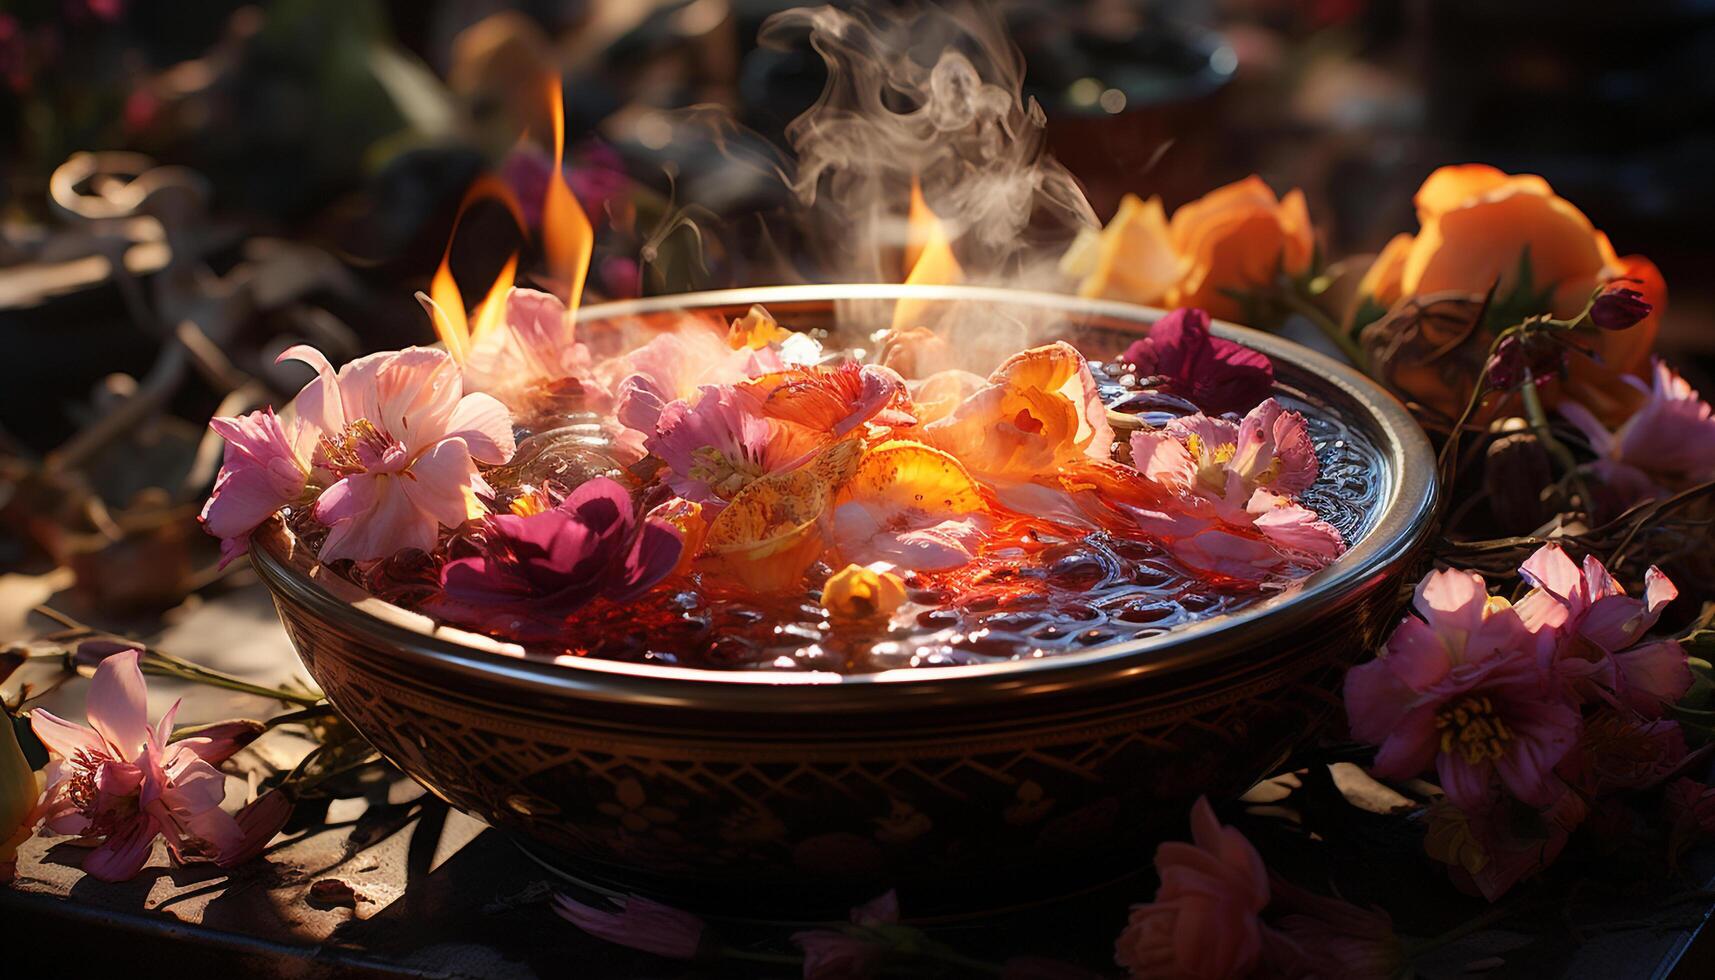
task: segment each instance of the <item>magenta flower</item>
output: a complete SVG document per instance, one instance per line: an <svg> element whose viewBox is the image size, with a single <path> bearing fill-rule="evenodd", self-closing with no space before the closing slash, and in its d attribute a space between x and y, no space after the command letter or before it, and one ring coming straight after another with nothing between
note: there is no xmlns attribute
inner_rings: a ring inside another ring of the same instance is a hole
<svg viewBox="0 0 1715 980"><path fill-rule="evenodd" d="M31 714L32 728L54 756L47 769L47 789L31 819L55 834L74 834L96 848L84 859L83 870L102 880L121 881L133 877L148 859L156 836L165 835L175 859L183 852L230 853L244 837L233 817L219 808L225 793L225 778L216 767L244 743L236 739L196 737L170 742L176 702L153 728L147 723L146 684L139 665L140 650L107 657L96 669L85 703L90 727L70 722L39 708Z"/></svg>
<svg viewBox="0 0 1715 980"><path fill-rule="evenodd" d="M1654 362L1651 387L1627 375L1624 379L1647 394L1643 405L1615 431L1611 432L1585 407L1572 401L1563 402L1558 410L1584 434L1597 458L1591 468L1615 498L1616 506L1623 508L1642 500L1663 496L1690 484L1715 478L1715 418L1709 404L1680 376L1659 359Z"/></svg>
<svg viewBox="0 0 1715 980"><path fill-rule="evenodd" d="M449 561L440 573L444 596L432 601L437 612L449 619L521 638L554 636L558 620L598 597L624 602L643 594L673 570L683 550L683 536L669 522L653 518L640 518L627 490L611 478L597 478L578 487L558 508L529 516L501 515L488 519L489 534L483 554Z"/></svg>
<svg viewBox="0 0 1715 980"><path fill-rule="evenodd" d="M330 529L318 555L323 561L380 559L408 547L429 552L436 543L439 526L458 526L471 515L471 494L490 492L475 464L505 464L515 451L510 416L503 403L483 393L464 394L461 372L450 354L436 349L414 348L371 355L350 362L336 373L321 352L302 345L285 350L280 359L301 359L319 372L294 400L300 418L321 432L311 461L318 475L325 474L333 481L318 497L314 514Z"/></svg>
<svg viewBox="0 0 1715 980"><path fill-rule="evenodd" d="M562 167L563 179L585 212L597 216L605 214L609 203L623 196L629 188L630 182L619 154L608 144L591 141L573 149L571 157ZM499 175L512 191L530 229L540 228L544 201L553 172L553 157L537 147L526 144L515 149L502 161Z"/></svg>
<svg viewBox="0 0 1715 980"><path fill-rule="evenodd" d="M1604 291L1593 301L1589 316L1592 323L1600 329L1611 330L1624 330L1636 325L1652 312L1653 307L1639 291L1624 287L1616 287Z"/></svg>
<svg viewBox="0 0 1715 980"><path fill-rule="evenodd" d="M1678 591L1664 573L1652 566L1645 574L1644 598L1630 598L1594 555L1586 556L1581 570L1556 543L1542 545L1520 568L1520 575L1534 588L1515 608L1527 627L1552 637L1553 668L1585 702L1601 699L1627 707L1649 718L1661 717L1666 705L1678 701L1691 686L1692 677L1683 648L1672 638L1640 643Z"/></svg>
<svg viewBox="0 0 1715 980"><path fill-rule="evenodd" d="M1563 789L1552 771L1578 740L1580 713L1544 663L1542 638L1530 631L1506 600L1490 597L1480 574L1445 569L1429 573L1417 588L1414 605L1417 615L1404 618L1377 659L1349 670L1344 691L1353 736L1380 747L1373 770L1381 776L1409 780L1434 765L1447 796L1462 809L1476 810L1493 800L1497 782L1519 799L1534 805L1548 805Z"/></svg>
<svg viewBox="0 0 1715 980"><path fill-rule="evenodd" d="M1246 412L1271 393L1274 378L1272 364L1268 356L1234 342L1213 336L1209 331L1210 315L1201 309L1182 308L1163 317L1152 326L1147 336L1131 345L1119 359L1133 366L1140 376L1162 377L1171 391L1190 400L1207 413Z"/></svg>
<svg viewBox="0 0 1715 980"><path fill-rule="evenodd" d="M302 497L308 480L310 451L318 434L296 419L284 425L270 407L241 417L211 419L210 428L226 440L223 463L211 494L198 518L207 532L221 539L222 566L247 552L251 533L282 507Z"/></svg>
<svg viewBox="0 0 1715 980"><path fill-rule="evenodd" d="M611 899L618 911L608 912L578 902L563 894L555 895L553 906L556 913L585 932L605 941L670 959L691 960L698 956L702 947L706 926L697 916L636 896Z"/></svg>
<svg viewBox="0 0 1715 980"><path fill-rule="evenodd" d="M755 398L728 385L703 387L694 399L669 402L659 417L656 432L644 440L645 448L666 463L665 481L682 498L718 509L757 478L798 464L814 447L792 437L783 425L760 415Z"/></svg>
<svg viewBox="0 0 1715 980"><path fill-rule="evenodd" d="M1116 942L1115 960L1135 978L1152 977L1221 978L1246 976L1264 957L1265 929L1259 917L1270 900L1268 873L1259 853L1237 829L1220 825L1206 799L1199 798L1191 810L1192 842L1165 842L1156 849L1155 864L1162 882L1152 903L1132 906L1130 920Z"/></svg>

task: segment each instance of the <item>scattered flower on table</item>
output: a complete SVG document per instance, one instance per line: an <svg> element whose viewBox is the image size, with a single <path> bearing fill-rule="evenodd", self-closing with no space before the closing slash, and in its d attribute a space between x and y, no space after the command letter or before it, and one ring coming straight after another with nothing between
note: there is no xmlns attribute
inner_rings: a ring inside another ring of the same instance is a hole
<svg viewBox="0 0 1715 980"><path fill-rule="evenodd" d="M1708 402L1666 363L1658 359L1653 364L1650 385L1627 379L1643 396L1643 403L1614 430L1610 430L1589 408L1575 401L1563 401L1557 410L1583 433L1596 457L1590 469L1612 498L1610 508L1617 511L1640 501L1663 496L1697 482L1715 478L1715 417Z"/></svg>
<svg viewBox="0 0 1715 980"><path fill-rule="evenodd" d="M54 834L73 834L93 848L82 862L85 872L110 882L131 879L148 860L156 837L164 836L175 858L186 849L231 856L245 837L234 817L221 809L226 781L216 766L243 745L241 741L203 737L170 740L177 703L152 727L146 717L146 684L139 665L140 650L107 657L96 669L85 704L90 725L75 724L40 708L32 713L32 729L52 754L45 793L30 819Z"/></svg>
<svg viewBox="0 0 1715 980"><path fill-rule="evenodd" d="M704 952L705 923L699 917L635 895L610 900L616 910L607 911L579 902L564 894L554 897L553 908L557 914L590 935L608 942L671 959L692 960Z"/></svg>
<svg viewBox="0 0 1715 980"><path fill-rule="evenodd" d="M1563 789L1552 771L1577 740L1581 724L1577 706L1555 676L1545 655L1550 639L1530 630L1509 602L1489 595L1482 577L1469 571L1432 571L1417 587L1412 614L1403 619L1376 660L1350 669L1345 680L1345 698L1353 736L1380 747L1373 769L1380 776L1409 780L1434 767L1447 796L1460 807L1482 808L1502 790L1531 804L1548 805Z"/></svg>

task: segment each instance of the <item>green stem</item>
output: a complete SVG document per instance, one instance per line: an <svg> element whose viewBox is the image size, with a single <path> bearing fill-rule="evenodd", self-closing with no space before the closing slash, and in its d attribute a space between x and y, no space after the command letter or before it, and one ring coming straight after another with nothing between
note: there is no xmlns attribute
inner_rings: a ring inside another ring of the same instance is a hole
<svg viewBox="0 0 1715 980"><path fill-rule="evenodd" d="M1282 290L1282 298L1288 309L1308 320L1333 342L1351 362L1361 370L1367 370L1366 359L1360 346L1341 326L1333 321L1320 309L1291 289Z"/></svg>
<svg viewBox="0 0 1715 980"><path fill-rule="evenodd" d="M139 665L145 674L168 677L241 693L254 695L306 708L318 707L324 702L321 698L255 684L224 673L192 665L178 666L170 662L164 663L145 660Z"/></svg>

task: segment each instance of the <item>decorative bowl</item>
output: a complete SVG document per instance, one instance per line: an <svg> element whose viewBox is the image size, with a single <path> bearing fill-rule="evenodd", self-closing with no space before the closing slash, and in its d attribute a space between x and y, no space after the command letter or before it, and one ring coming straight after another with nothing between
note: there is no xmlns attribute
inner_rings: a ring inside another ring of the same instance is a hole
<svg viewBox="0 0 1715 980"><path fill-rule="evenodd" d="M1048 657L966 666L922 667L861 675L692 669L589 659L531 660L517 647L443 626L372 597L304 558L279 520L258 533L253 560L306 667L344 716L393 763L447 802L509 833L542 862L599 892L638 893L690 909L781 918L831 916L892 886L917 913L968 913L1071 893L1144 867L1153 842L1182 832L1189 802L1238 795L1337 716L1344 668L1367 654L1399 611L1400 585L1433 525L1436 493L1432 448L1401 404L1351 368L1277 337L1218 323L1215 332L1265 352L1276 362L1277 396L1336 422L1335 448L1370 469L1369 496L1341 559L1295 586L1240 609L1155 636ZM1001 289L857 285L759 288L653 298L585 308L581 322L645 321L686 311L735 317L757 302L798 330L881 322L900 298L976 312L1001 324L1046 324L1096 358L1112 356L1162 314L1141 307ZM1332 486L1322 505L1339 506L1346 492Z"/></svg>

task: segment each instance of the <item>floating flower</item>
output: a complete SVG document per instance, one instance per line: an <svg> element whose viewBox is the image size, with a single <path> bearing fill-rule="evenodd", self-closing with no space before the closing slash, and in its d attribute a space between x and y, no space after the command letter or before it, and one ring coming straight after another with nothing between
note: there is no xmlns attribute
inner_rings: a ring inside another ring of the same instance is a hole
<svg viewBox="0 0 1715 980"><path fill-rule="evenodd" d="M1268 874L1259 853L1238 830L1220 824L1206 799L1199 798L1191 810L1192 843L1172 841L1159 845L1154 860L1161 884L1152 903L1133 906L1129 921L1116 944L1115 961L1136 978L1152 977L1223 978L1245 976L1263 960L1265 928L1259 917L1270 898Z"/></svg>
<svg viewBox="0 0 1715 980"><path fill-rule="evenodd" d="M1614 431L1610 431L1586 406L1573 401L1561 402L1558 410L1585 435L1597 457L1592 469L1623 508L1641 500L1665 495L1690 484L1715 478L1715 420L1710 405L1679 375L1659 359L1653 365L1652 384L1646 388L1642 383L1628 377L1627 381L1646 396L1641 406Z"/></svg>
<svg viewBox="0 0 1715 980"><path fill-rule="evenodd" d="M1208 414L1248 411L1268 396L1273 384L1273 365L1267 356L1243 345L1213 336L1209 331L1210 316L1201 309L1177 309L1157 321L1144 339L1134 342L1119 359L1133 366L1140 376L1163 377L1169 390L1192 401Z"/></svg>
<svg viewBox="0 0 1715 980"><path fill-rule="evenodd" d="M635 895L611 899L618 911L609 912L578 902L563 894L556 894L553 903L554 912L590 935L608 942L671 959L690 960L697 958L702 951L706 928L702 920L696 916Z"/></svg>
<svg viewBox="0 0 1715 980"><path fill-rule="evenodd" d="M1505 600L1489 596L1480 574L1443 569L1428 574L1418 586L1413 606L1417 616L1405 616L1376 660L1350 669L1345 679L1345 699L1354 737L1381 746L1373 770L1384 777L1410 779L1434 765L1447 796L1462 809L1475 810L1492 800L1497 782L1519 799L1534 806L1550 804L1563 789L1552 771L1577 740L1581 716L1543 662L1543 644Z"/></svg>
<svg viewBox="0 0 1715 980"><path fill-rule="evenodd" d="M1069 344L1058 342L1020 352L1001 364L982 386L944 417L924 427L922 434L927 443L956 457L970 471L986 480L1001 482L1027 482L1062 465L1086 458L1108 460L1114 438L1095 381L1083 356Z"/></svg>
<svg viewBox="0 0 1715 980"><path fill-rule="evenodd" d="M799 440L794 440L784 426L758 413L755 400L730 385L704 387L693 399L670 402L659 417L655 433L644 440L644 446L666 464L665 480L679 496L708 507L718 508L758 478L802 462L808 448Z"/></svg>
<svg viewBox="0 0 1715 980"><path fill-rule="evenodd" d="M32 713L32 728L54 756L47 769L47 789L32 818L56 834L76 834L83 843L97 845L83 861L84 871L103 880L120 881L132 878L148 859L155 838L164 834L175 858L190 848L215 854L230 853L244 837L233 817L219 808L225 793L225 778L215 767L243 745L237 740L199 737L170 740L177 703L151 728L146 717L146 684L139 665L141 651L134 650L107 658L96 668L86 703L90 727L70 722L40 708Z"/></svg>
<svg viewBox="0 0 1715 980"><path fill-rule="evenodd" d="M221 540L222 566L247 552L251 533L281 508L303 496L309 478L310 454L319 433L296 418L284 424L270 407L238 417L215 417L209 427L225 439L224 458L212 491L198 518L205 530Z"/></svg>
<svg viewBox="0 0 1715 980"><path fill-rule="evenodd" d="M515 450L509 414L503 404L485 393L464 394L460 370L450 355L437 349L414 348L371 355L352 361L336 372L320 352L302 345L285 350L280 359L302 360L319 373L299 394L294 403L300 418L320 433L311 461L316 472L333 480L317 499L315 515L330 530L318 554L322 560L383 558L405 548L432 550L440 526L457 526L470 516L471 494L489 492L475 463L505 464Z"/></svg>
<svg viewBox="0 0 1715 980"><path fill-rule="evenodd" d="M985 532L987 506L978 487L956 458L919 443L895 440L868 450L833 513L832 536L836 551L847 561L862 563L885 561L916 571L937 571L960 567L972 559Z"/></svg>
<svg viewBox="0 0 1715 980"><path fill-rule="evenodd" d="M462 366L466 390L491 393L515 411L522 412L540 398L575 391L589 404L604 405L608 395L592 375L593 358L588 346L577 339L574 323L564 303L553 294L517 287L508 290L499 324L484 330L485 321L480 317Z"/></svg>
<svg viewBox="0 0 1715 980"><path fill-rule="evenodd" d="M904 380L890 368L847 361L834 366L812 366L772 373L738 385L739 389L754 399L763 415L836 439L870 424L886 428L916 425Z"/></svg>
<svg viewBox="0 0 1715 980"><path fill-rule="evenodd" d="M558 620L600 596L620 603L641 595L674 569L684 548L681 533L666 521L640 517L626 489L611 478L597 478L577 487L558 508L529 516L501 515L488 518L490 533L482 555L451 560L442 569L441 580L446 602L436 610L453 619L516 636L555 632Z"/></svg>
<svg viewBox="0 0 1715 980"><path fill-rule="evenodd" d="M1178 497L1178 507L1160 512L1132 510L1140 526L1163 539L1175 553L1196 567L1242 579L1257 579L1279 568L1288 557L1320 568L1343 552L1345 543L1337 530L1291 498L1313 484L1319 468L1303 416L1269 399L1252 409L1239 425L1200 414L1173 421L1163 430L1134 432L1130 444L1134 465L1145 477Z"/></svg>
<svg viewBox="0 0 1715 980"><path fill-rule="evenodd" d="M890 614L905 602L906 594L903 579L884 561L867 565L850 564L829 577L822 590L821 603L831 616L846 619L863 619Z"/></svg>
<svg viewBox="0 0 1715 980"><path fill-rule="evenodd" d="M1594 555L1587 555L1580 570L1558 544L1550 543L1539 548L1518 570L1533 589L1515 608L1525 625L1553 637L1553 667L1585 701L1610 700L1652 718L1660 717L1668 704L1678 701L1691 686L1692 677L1683 648L1672 639L1639 643L1660 617L1662 610L1679 593L1671 581L1655 566L1646 571L1644 597L1629 597Z"/></svg>
<svg viewBox="0 0 1715 980"><path fill-rule="evenodd" d="M859 439L847 439L826 449L801 466L757 479L741 490L710 524L701 564L705 583L730 581L755 592L779 592L799 586L805 572L824 549L823 521L842 487L856 471L863 451Z"/></svg>
<svg viewBox="0 0 1715 980"><path fill-rule="evenodd" d="M622 359L625 374L615 387L617 419L624 425L648 436L656 432L661 414L669 403L690 398L706 385L729 385L787 367L773 347L731 349L722 336L697 323L689 323L679 331L660 334Z"/></svg>

